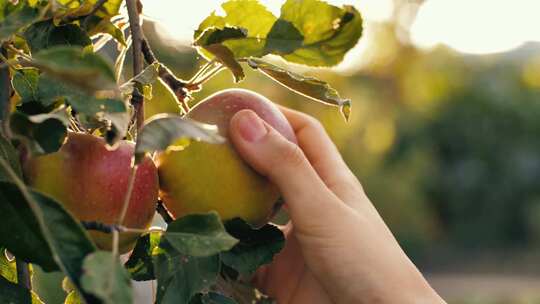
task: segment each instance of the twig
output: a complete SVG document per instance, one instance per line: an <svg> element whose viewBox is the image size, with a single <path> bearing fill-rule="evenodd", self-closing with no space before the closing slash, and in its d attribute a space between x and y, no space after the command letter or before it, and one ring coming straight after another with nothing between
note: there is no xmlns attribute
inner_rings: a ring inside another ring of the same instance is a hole
<svg viewBox="0 0 540 304"><path fill-rule="evenodd" d="M158 200L157 206L156 209L157 211L163 219L167 224L168 224L175 220L174 219L164 205L162 201L163 200Z"/></svg>
<svg viewBox="0 0 540 304"><path fill-rule="evenodd" d="M9 112L11 92L11 85L9 71L9 66L2 66L0 69L0 121L2 121L2 126L5 127L7 126L7 116ZM3 59L7 55L7 51L3 46L0 50L0 54Z"/></svg>
<svg viewBox="0 0 540 304"><path fill-rule="evenodd" d="M171 90L176 97L184 113L186 113L189 111L189 107L186 101L188 93L185 87L187 82L175 76L173 72L164 65L160 63L159 65L158 72L159 77L164 84ZM142 44L142 50L144 57L145 61L150 64L155 62L159 62L156 57L149 45L147 39L143 37Z"/></svg>
<svg viewBox="0 0 540 304"><path fill-rule="evenodd" d="M112 224L112 225L101 223L103 222L91 221L81 221L81 225L87 230L92 230L110 234L114 231L130 233L145 233L153 230L150 229L146 229L130 228L120 225Z"/></svg>
<svg viewBox="0 0 540 304"><path fill-rule="evenodd" d="M185 86L194 90L199 87L208 80L216 75L224 69L225 69L223 65L219 64L203 75L199 77L199 79L192 83L189 83Z"/></svg>
<svg viewBox="0 0 540 304"><path fill-rule="evenodd" d="M142 48L142 41L143 35L140 23L139 12L137 6L137 0L126 0L128 14L132 41L133 72L133 75L138 75L143 69L143 64L144 64L141 50ZM135 110L136 116L136 125L138 130L142 127L144 120L144 102L137 102L133 104Z"/></svg>
<svg viewBox="0 0 540 304"><path fill-rule="evenodd" d="M188 83L192 83L194 82L204 73L210 68L215 65L216 61L217 60L213 59L209 61L202 67L196 73L188 82Z"/></svg>
<svg viewBox="0 0 540 304"><path fill-rule="evenodd" d="M17 281L18 284L23 286L29 290L33 289L32 288L29 267L28 263L27 263L16 258Z"/></svg>

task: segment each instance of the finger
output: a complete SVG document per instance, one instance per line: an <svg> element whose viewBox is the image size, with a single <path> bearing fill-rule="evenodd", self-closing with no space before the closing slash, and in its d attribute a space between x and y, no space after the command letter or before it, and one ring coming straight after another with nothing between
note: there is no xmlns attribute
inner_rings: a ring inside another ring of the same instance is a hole
<svg viewBox="0 0 540 304"><path fill-rule="evenodd" d="M363 193L363 189L357 179L347 166L335 145L328 135L323 126L318 120L306 114L283 107L279 108L284 114L293 128L297 137L298 143L305 155L328 188L333 191L336 195L348 204L356 204L359 200L358 195Z"/></svg>
<svg viewBox="0 0 540 304"><path fill-rule="evenodd" d="M311 165L300 148L295 144L289 141L250 110L241 110L231 120L229 128L232 141L240 154L253 168L263 175L267 176L279 189L287 204L291 218L298 230L307 231L311 229L324 230L322 221L316 219L326 218L326 224L338 221L345 206L325 185Z"/></svg>

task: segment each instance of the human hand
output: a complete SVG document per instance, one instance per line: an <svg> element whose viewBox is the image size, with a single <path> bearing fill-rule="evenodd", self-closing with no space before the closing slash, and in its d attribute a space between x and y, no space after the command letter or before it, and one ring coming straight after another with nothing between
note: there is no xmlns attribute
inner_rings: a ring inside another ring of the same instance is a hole
<svg viewBox="0 0 540 304"><path fill-rule="evenodd" d="M281 190L291 222L283 228L287 239L285 247L272 263L259 271L256 281L258 287L281 303L444 303L405 254L364 192L361 185L342 159L338 151L320 123L315 119L305 114L282 108L283 112L295 131L299 145L290 142L250 110L242 110L233 117L230 126L230 136L237 150L253 168L270 179Z"/></svg>

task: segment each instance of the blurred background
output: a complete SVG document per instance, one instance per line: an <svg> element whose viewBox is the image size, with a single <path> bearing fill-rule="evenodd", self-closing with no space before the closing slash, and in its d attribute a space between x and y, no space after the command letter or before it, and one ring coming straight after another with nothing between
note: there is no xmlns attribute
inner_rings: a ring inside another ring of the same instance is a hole
<svg viewBox="0 0 540 304"><path fill-rule="evenodd" d="M246 80L236 85L226 70L208 82L201 91L193 95L192 104L221 89L235 87L252 89L281 104L303 111L320 119L340 149L346 161L363 184L368 194L406 251L449 303L540 303L540 24L538 0L361 0L332 0L332 4L352 4L359 8L365 20L364 36L342 64L332 69L309 69L289 64L291 70L316 76L328 82L353 103L351 122L345 123L335 108L322 105L292 93L270 80L248 68ZM190 46L194 29L211 11L219 8L220 0L179 1L175 0L143 1L146 18L144 30L159 58L183 78L189 78L204 62ZM153 91L153 98L147 105L147 116L160 112L177 112L177 106L166 89L158 84ZM282 1L263 1L277 16Z"/></svg>
<svg viewBox="0 0 540 304"><path fill-rule="evenodd" d="M290 65L295 71L316 76L330 83L345 97L352 99L353 109L351 122L345 123L335 108L324 106L292 93L261 75L246 68L248 74L245 81L235 85L229 72L224 71L207 83L202 91L194 94L193 104L220 89L235 87L252 89L281 104L309 113L322 121L343 154L346 161L363 184L368 194L406 251L438 290L451 303L540 303L540 155L540 3L536 0L429 0L425 1L385 0L334 0L332 4L352 4L359 8L365 20L364 36L342 64L332 69L311 69ZM143 1L146 16L145 32L149 37L158 57L182 77L189 78L204 63L190 46L194 29L214 9L219 9L220 0L178 1L177 0ZM177 108L165 88L157 86L147 109L148 115L163 111L177 112ZM263 1L277 16L282 1Z"/></svg>

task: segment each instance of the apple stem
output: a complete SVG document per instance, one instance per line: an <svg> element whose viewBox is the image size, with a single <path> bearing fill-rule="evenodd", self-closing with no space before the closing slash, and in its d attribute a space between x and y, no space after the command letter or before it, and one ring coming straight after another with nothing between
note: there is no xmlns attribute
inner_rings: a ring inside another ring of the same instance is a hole
<svg viewBox="0 0 540 304"><path fill-rule="evenodd" d="M142 72L144 64L142 54L142 40L143 36L142 31L139 14L139 9L137 5L137 0L126 0L126 4L128 13L132 42L133 71L133 76L140 74ZM138 90L134 90L131 102L135 109L135 116L137 131L141 128L144 121L144 98L141 98L140 93Z"/></svg>
<svg viewBox="0 0 540 304"><path fill-rule="evenodd" d="M192 82L189 83L185 86L189 89L188 90L191 88L197 89L195 88L200 88L200 86L213 77L226 68L221 64L217 64L219 65L213 67L213 68L206 72L201 76L196 79Z"/></svg>
<svg viewBox="0 0 540 304"><path fill-rule="evenodd" d="M193 83L204 73L210 68L216 65L216 61L217 60L213 59L209 61L199 69L196 73L189 81L189 83Z"/></svg>

